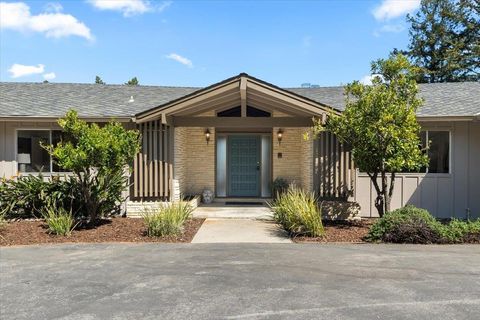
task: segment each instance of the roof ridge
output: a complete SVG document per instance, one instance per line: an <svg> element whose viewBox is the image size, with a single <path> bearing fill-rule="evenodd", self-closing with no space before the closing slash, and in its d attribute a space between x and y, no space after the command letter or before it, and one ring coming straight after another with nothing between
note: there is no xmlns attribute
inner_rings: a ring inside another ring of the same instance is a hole
<svg viewBox="0 0 480 320"><path fill-rule="evenodd" d="M22 85L41 85L45 86L54 85L73 85L92 86L96 86L119 87L130 87L135 88L133 87L150 88L177 88L196 89L200 89L204 87L190 86L184 86L162 85L135 85L137 86L122 84L101 84L91 83L69 82L50 82L46 83L40 82L30 82L4 81L0 81L0 85L6 84L7 85L13 85L17 84Z"/></svg>

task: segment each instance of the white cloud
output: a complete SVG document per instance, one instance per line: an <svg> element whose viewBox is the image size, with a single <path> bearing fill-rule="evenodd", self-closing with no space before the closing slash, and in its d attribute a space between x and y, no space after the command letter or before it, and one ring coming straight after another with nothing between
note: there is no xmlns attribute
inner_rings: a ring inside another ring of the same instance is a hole
<svg viewBox="0 0 480 320"><path fill-rule="evenodd" d="M174 60L182 64L191 68L193 67L193 65L192 61L185 57L179 55L175 53L172 53L168 55L167 54L166 58Z"/></svg>
<svg viewBox="0 0 480 320"><path fill-rule="evenodd" d="M374 15L375 19L383 21L384 20L389 20L393 18L399 17L408 13L410 13L417 9L420 5L420 0L384 0L381 4L372 11L373 15Z"/></svg>
<svg viewBox="0 0 480 320"><path fill-rule="evenodd" d="M142 14L151 11L157 11L161 12L171 5L172 1L165 1L157 5L152 5L151 1L145 0L86 0L96 8L102 10L110 10L122 12L125 17L129 17L135 15Z"/></svg>
<svg viewBox="0 0 480 320"><path fill-rule="evenodd" d="M43 78L46 80L52 80L56 78L56 74L53 72L49 72L51 73L47 73L43 74Z"/></svg>
<svg viewBox="0 0 480 320"><path fill-rule="evenodd" d="M0 29L8 29L25 32L29 31L43 33L48 37L59 38L73 35L83 37L89 40L93 40L90 30L85 24L77 20L74 16L57 12L53 13L51 12L43 13L36 15L31 15L29 6L21 2L12 3L0 2ZM59 9L58 5L55 9Z"/></svg>
<svg viewBox="0 0 480 320"><path fill-rule="evenodd" d="M363 77L363 78L359 80L359 82L365 85L372 85L372 80L377 77L383 78L378 74L370 74L372 75L367 75Z"/></svg>
<svg viewBox="0 0 480 320"><path fill-rule="evenodd" d="M36 74L42 74L44 71L44 66L43 64L39 64L36 66L32 66L17 64L13 64L8 71L9 72L11 73L11 78L15 78Z"/></svg>

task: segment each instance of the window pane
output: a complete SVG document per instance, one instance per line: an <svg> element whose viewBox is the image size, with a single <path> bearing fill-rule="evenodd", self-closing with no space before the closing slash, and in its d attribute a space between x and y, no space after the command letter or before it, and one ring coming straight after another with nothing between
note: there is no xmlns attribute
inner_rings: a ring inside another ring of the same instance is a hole
<svg viewBox="0 0 480 320"><path fill-rule="evenodd" d="M430 142L428 153L429 157L429 164L428 173L449 173L449 131L428 131L428 138Z"/></svg>
<svg viewBox="0 0 480 320"><path fill-rule="evenodd" d="M21 172L50 172L50 157L47 151L41 147L40 143L44 143L46 144L50 143L50 132L46 130L19 130L17 133L17 154L18 170Z"/></svg>
<svg viewBox="0 0 480 320"><path fill-rule="evenodd" d="M217 117L241 117L241 107L239 106L233 108L218 112L217 115Z"/></svg>

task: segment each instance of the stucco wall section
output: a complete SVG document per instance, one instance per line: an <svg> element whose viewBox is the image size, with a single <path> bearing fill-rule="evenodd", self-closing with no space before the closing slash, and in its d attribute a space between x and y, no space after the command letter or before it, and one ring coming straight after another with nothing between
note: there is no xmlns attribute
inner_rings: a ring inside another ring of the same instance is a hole
<svg viewBox="0 0 480 320"><path fill-rule="evenodd" d="M274 128L273 133L274 137L273 142L273 180L279 177L283 178L300 186L309 192L312 188L312 155L313 147L311 141L305 141L303 135L309 128L283 128L283 138L281 143L279 145L277 138L277 133L280 128ZM279 153L281 153L281 158L279 158Z"/></svg>

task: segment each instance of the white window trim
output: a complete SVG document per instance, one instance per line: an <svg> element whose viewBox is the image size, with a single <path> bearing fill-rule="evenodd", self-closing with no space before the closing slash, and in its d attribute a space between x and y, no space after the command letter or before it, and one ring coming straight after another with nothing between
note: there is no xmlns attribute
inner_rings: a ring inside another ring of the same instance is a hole
<svg viewBox="0 0 480 320"><path fill-rule="evenodd" d="M15 128L14 141L14 151L16 168L17 172L21 175L38 175L41 173L39 172L20 172L17 160L18 150L18 132L21 131L49 131L49 142L51 145L52 141L52 132L55 131L62 131L58 129L46 128L25 127L25 128L21 127L23 128ZM49 163L50 163L48 172L41 172L42 175L50 176L56 174L67 174L70 172L54 172L53 169L53 160L51 156L50 155L50 159Z"/></svg>

